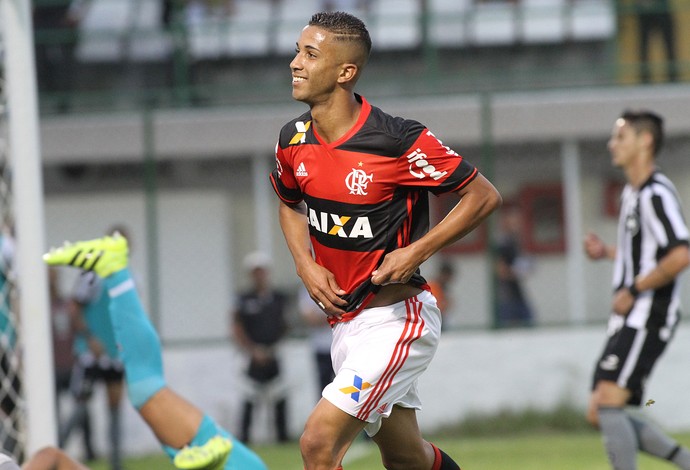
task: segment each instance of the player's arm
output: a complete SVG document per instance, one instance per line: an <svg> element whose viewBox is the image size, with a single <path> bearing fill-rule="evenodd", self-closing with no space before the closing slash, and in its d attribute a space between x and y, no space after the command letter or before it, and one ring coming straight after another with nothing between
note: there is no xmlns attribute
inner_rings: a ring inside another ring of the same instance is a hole
<svg viewBox="0 0 690 470"><path fill-rule="evenodd" d="M664 256L660 259L655 268L645 275L638 275L635 279L632 286L619 289L614 296L612 308L614 312L620 315L627 315L633 307L636 297L641 293L648 290L658 289L670 283L684 270L690 265L690 250L687 244L682 244L674 247Z"/></svg>
<svg viewBox="0 0 690 470"><path fill-rule="evenodd" d="M324 312L328 315L340 318L346 312L339 307L347 305L346 301L339 297L347 293L339 287L333 273L316 263L312 255L306 212L306 204L302 202L291 206L281 200L279 208L279 219L281 228L294 261L297 273L302 280L310 296L316 303L321 302L324 306Z"/></svg>
<svg viewBox="0 0 690 470"><path fill-rule="evenodd" d="M471 182L456 192L460 199L457 205L448 213L444 219L420 239L405 247L395 250L387 255L381 265L372 274L372 283L381 285L392 283L406 283L421 264L441 249L460 239L472 231L490 214L501 205L502 199L495 187L482 175L478 174Z"/></svg>
<svg viewBox="0 0 690 470"><path fill-rule="evenodd" d="M634 285L637 291L641 292L647 290L656 289L664 286L672 281L684 270L690 265L690 250L688 245L678 245L669 251L665 256L661 258L656 267L644 276L638 275L635 280Z"/></svg>

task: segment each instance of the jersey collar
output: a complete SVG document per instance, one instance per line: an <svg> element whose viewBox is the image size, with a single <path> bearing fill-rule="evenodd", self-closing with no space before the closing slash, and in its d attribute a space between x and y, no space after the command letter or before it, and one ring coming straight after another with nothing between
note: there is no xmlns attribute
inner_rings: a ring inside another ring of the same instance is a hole
<svg viewBox="0 0 690 470"><path fill-rule="evenodd" d="M371 106L365 98L359 94L355 93L356 98L362 105L358 119L351 129L340 138L330 143L324 142L317 133L316 129L312 126L314 136L322 146L330 148L335 148L347 141L360 130L370 115L371 110Z"/></svg>

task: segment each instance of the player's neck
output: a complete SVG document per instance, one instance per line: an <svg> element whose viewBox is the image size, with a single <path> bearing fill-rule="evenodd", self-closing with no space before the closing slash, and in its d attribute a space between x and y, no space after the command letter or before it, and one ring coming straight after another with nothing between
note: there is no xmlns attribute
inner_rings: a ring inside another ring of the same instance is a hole
<svg viewBox="0 0 690 470"><path fill-rule="evenodd" d="M656 169L655 163L653 159L641 159L633 162L628 166L625 169L626 178L633 187L638 188L642 186L650 177Z"/></svg>
<svg viewBox="0 0 690 470"><path fill-rule="evenodd" d="M311 107L311 114L314 128L321 139L328 143L336 141L344 135L354 126L358 119L360 114L362 105L351 92L348 94L335 95L330 99L322 103L316 104Z"/></svg>

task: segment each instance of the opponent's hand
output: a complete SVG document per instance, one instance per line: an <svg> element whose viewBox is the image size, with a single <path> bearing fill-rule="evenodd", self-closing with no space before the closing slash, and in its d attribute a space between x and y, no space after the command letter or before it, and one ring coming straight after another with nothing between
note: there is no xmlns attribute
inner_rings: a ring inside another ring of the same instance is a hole
<svg viewBox="0 0 690 470"><path fill-rule="evenodd" d="M635 298L630 292L627 288L621 288L615 292L613 299L612 308L613 312L618 315L624 316L628 315L634 306Z"/></svg>
<svg viewBox="0 0 690 470"><path fill-rule="evenodd" d="M584 248L587 255L590 259L597 260L603 259L607 257L607 251L605 243L595 234L590 232L585 236L584 243Z"/></svg>

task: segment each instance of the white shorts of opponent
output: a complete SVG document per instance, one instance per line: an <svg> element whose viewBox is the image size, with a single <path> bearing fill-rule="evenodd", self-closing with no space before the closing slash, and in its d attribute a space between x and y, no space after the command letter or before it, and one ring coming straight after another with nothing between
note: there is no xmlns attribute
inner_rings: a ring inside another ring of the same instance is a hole
<svg viewBox="0 0 690 470"><path fill-rule="evenodd" d="M436 304L436 299L430 292L424 291L416 296L388 306L365 309L351 321L335 324L331 352L336 378L323 391L322 396L337 407L350 415L367 422L365 430L369 436L373 436L379 431L383 418L389 417L394 405L420 410L421 406L417 388L417 379L428 367L437 349L441 332L441 314Z"/></svg>

